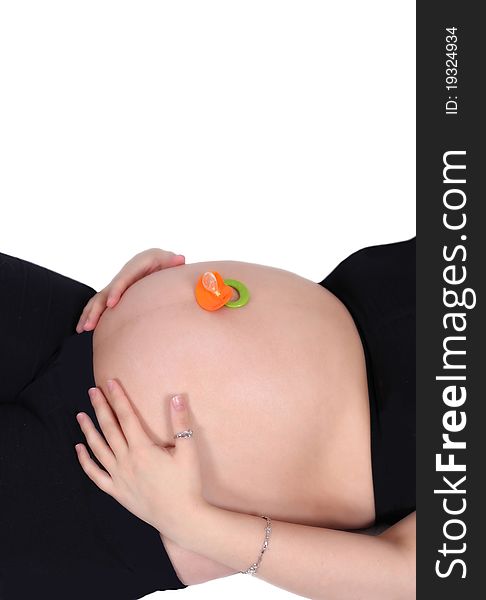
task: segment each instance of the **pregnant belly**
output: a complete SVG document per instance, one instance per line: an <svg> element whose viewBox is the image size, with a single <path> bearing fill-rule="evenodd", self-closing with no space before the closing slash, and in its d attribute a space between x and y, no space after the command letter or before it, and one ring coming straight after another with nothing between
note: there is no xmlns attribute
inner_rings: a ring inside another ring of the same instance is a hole
<svg viewBox="0 0 486 600"><path fill-rule="evenodd" d="M170 421L169 400L174 393L184 393L188 400L194 433L203 471L204 495L211 504L236 511L270 515L275 519L305 524L352 529L369 526L375 517L371 471L368 395L364 357L360 339L350 315L339 300L322 287L295 274L280 269L235 261L219 261L189 264L151 274L127 289L116 307L105 311L93 335L93 364L96 383L106 394L106 379L115 377L123 386L147 433L160 445L173 445L173 431ZM194 287L199 275L207 270L217 270L224 277L244 281L252 295L248 304L238 309L223 308L213 312L204 311L195 301Z"/></svg>

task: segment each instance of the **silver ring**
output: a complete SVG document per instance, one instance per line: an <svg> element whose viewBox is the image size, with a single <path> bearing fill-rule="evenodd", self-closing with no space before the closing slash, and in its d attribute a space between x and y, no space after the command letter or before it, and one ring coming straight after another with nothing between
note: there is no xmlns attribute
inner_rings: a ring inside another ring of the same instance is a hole
<svg viewBox="0 0 486 600"><path fill-rule="evenodd" d="M176 433L173 437L176 438L188 438L192 437L193 433L194 432L190 429Z"/></svg>

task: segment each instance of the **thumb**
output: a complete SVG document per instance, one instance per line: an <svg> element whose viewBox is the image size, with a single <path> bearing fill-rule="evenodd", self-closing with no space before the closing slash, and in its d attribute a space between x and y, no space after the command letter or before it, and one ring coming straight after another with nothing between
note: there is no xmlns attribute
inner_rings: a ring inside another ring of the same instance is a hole
<svg viewBox="0 0 486 600"><path fill-rule="evenodd" d="M187 400L183 395L177 394L171 398L171 415L174 435L181 432L186 431L191 429L190 417L188 409ZM193 452L195 448L192 438L180 437L176 437L174 441L177 453L185 454L189 454Z"/></svg>

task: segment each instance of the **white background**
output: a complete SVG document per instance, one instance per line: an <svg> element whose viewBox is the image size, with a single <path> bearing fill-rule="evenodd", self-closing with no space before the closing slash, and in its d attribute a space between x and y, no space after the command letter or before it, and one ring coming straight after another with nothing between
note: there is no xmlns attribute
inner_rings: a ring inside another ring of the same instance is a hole
<svg viewBox="0 0 486 600"><path fill-rule="evenodd" d="M187 263L209 260L240 260L283 268L318 282L349 254L363 246L409 239L415 234L415 2L409 1L191 1L14 1L0 3L0 251L40 264L101 290L131 256L153 246L185 254ZM151 596L206 598L297 598L252 576L236 575L175 592L160 592Z"/></svg>

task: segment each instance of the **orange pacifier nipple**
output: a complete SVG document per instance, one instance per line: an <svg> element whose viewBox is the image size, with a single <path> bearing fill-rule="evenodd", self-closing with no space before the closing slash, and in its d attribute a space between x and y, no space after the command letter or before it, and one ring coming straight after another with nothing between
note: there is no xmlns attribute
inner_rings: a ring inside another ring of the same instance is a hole
<svg viewBox="0 0 486 600"><path fill-rule="evenodd" d="M200 276L195 287L195 294L198 304L204 309L210 311L217 310L225 305L231 308L236 308L242 306L248 302L249 298L249 294L247 289L241 282L230 279L223 280L222 276L217 271L207 271ZM236 301L231 301L234 289L238 292L240 297Z"/></svg>

